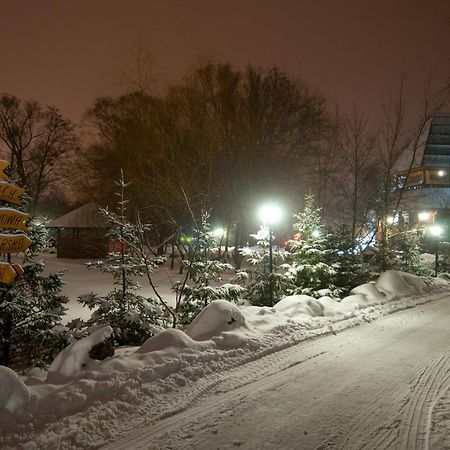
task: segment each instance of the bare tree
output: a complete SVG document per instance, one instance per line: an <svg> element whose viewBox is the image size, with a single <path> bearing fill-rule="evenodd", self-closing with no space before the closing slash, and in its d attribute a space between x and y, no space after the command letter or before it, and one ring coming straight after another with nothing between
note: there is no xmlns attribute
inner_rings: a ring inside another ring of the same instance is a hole
<svg viewBox="0 0 450 450"><path fill-rule="evenodd" d="M374 154L375 146L375 136L369 125L368 117L354 109L352 113L344 120L341 131L341 151L343 175L341 182L341 188L346 200L350 204L351 227L351 235L353 244L355 244L356 238L360 234L367 223L369 213L371 208L370 201L376 188L376 169L375 165L376 159Z"/></svg>
<svg viewBox="0 0 450 450"><path fill-rule="evenodd" d="M51 106L44 108L35 101L22 101L11 95L5 95L0 96L0 140L4 145L3 154L9 161L12 175L23 188L27 190L31 198L30 210L35 211L44 193L53 184L64 179L67 175L63 167L68 163L69 157L78 147L78 140L74 130L74 125L63 117L55 107Z"/></svg>

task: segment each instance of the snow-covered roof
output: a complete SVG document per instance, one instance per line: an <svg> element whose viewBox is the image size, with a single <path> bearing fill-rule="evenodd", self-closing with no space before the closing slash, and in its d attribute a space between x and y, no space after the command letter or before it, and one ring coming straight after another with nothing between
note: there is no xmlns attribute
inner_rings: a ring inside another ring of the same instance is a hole
<svg viewBox="0 0 450 450"><path fill-rule="evenodd" d="M109 228L106 219L99 213L100 206L95 203L89 203L78 208L60 217L55 219L49 223L48 227L53 228Z"/></svg>

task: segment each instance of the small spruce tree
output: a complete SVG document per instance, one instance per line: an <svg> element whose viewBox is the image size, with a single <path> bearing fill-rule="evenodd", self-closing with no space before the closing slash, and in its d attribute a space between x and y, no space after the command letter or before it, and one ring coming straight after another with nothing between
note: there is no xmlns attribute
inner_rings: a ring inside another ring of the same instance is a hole
<svg viewBox="0 0 450 450"><path fill-rule="evenodd" d="M124 192L127 185L124 180L122 172L120 181L116 182L119 188L119 197L117 213L113 213L107 209L101 209L101 213L105 216L109 226L108 236L110 241L115 242L117 250L110 252L105 260L88 263L87 267L100 269L102 272L111 274L116 287L104 297L91 293L80 296L79 301L84 305L95 311L88 323L92 326L100 324L110 325L113 329L115 342L118 345L138 345L142 343L160 329L160 325L165 324L161 309L156 299L143 297L137 293L140 286L133 277L147 275L155 267L163 261L161 257L145 258L135 253L135 249L140 246L139 238L148 226L136 225L129 222L126 216L126 201Z"/></svg>
<svg viewBox="0 0 450 450"><path fill-rule="evenodd" d="M37 366L42 367L51 362L56 355L67 343L67 331L61 322L66 309L67 298L61 294L63 283L61 271L44 276L45 263L41 255L44 250L49 247L50 236L44 220L35 218L28 225L28 235L32 242L21 263L24 274L10 285L1 285L0 290L0 364L22 368L30 366Z"/></svg>
<svg viewBox="0 0 450 450"><path fill-rule="evenodd" d="M245 298L249 300L252 304L259 306L272 306L280 300L286 293L289 289L290 283L285 274L285 267L282 265L286 258L286 251L280 251L277 247L273 253L273 269L271 274L269 271L269 234L270 230L266 227L262 226L259 232L250 236L257 241L257 249L245 248L241 249L241 254L250 265L249 270L242 270L238 273L238 277L244 284L246 288L246 293ZM270 289L272 289L272 303L270 297Z"/></svg>
<svg viewBox="0 0 450 450"><path fill-rule="evenodd" d="M235 302L244 291L240 285L232 283L223 283L222 276L224 272L233 270L233 265L218 260L218 244L211 232L208 212L202 210L200 222L194 227L194 238L191 242L190 253L190 258L181 262L187 270L183 281L178 281L173 288L176 294L176 310L179 326L183 327L189 324L196 315L213 300L224 299Z"/></svg>
<svg viewBox="0 0 450 450"><path fill-rule="evenodd" d="M340 295L343 297L347 296L353 288L364 283L368 282L370 278L367 264L364 261L361 253L353 241L351 228L347 225L343 224L335 227L331 230L329 240L329 246L332 250L330 256L330 262L339 264L339 267L334 276L333 281L336 287L340 288Z"/></svg>
<svg viewBox="0 0 450 450"><path fill-rule="evenodd" d="M421 257L421 238L416 231L405 231L398 234L397 245L398 250L397 255L397 263L395 268L413 274L421 276L429 276L433 273L425 264Z"/></svg>
<svg viewBox="0 0 450 450"><path fill-rule="evenodd" d="M291 280L293 286L290 291L293 294L303 294L318 298L326 295L334 297L338 297L341 291L333 282L339 268L339 263L335 262L329 262L332 250L328 246L328 240L329 236L324 228L321 224L321 209L314 206L314 196L310 194L305 197L305 204L304 211L294 216L296 220L293 226L294 230L299 238L289 241L292 257L292 261L288 270L288 274Z"/></svg>

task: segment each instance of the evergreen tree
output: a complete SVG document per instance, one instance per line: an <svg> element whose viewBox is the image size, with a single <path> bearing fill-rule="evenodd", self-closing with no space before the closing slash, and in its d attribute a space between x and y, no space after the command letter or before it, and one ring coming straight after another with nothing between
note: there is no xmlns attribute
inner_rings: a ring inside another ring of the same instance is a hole
<svg viewBox="0 0 450 450"><path fill-rule="evenodd" d="M304 211L294 216L296 220L293 226L298 238L289 242L292 256L292 262L288 271L289 276L293 285L291 289L291 294L303 294L318 298L327 295L334 297L339 297L340 290L333 282L340 264L336 262L329 263L330 255L332 250L328 248L328 240L329 236L324 228L321 224L321 212L320 208L315 208L314 203L314 196L310 194L305 197L305 204Z"/></svg>
<svg viewBox="0 0 450 450"><path fill-rule="evenodd" d="M259 306L272 306L280 300L286 293L290 285L289 281L286 277L283 262L286 258L286 251L275 250L272 257L273 267L272 273L269 272L269 234L270 230L266 227L262 226L258 233L250 235L257 241L258 249L242 248L241 254L251 266L249 270L243 270L238 273L239 278L245 283L246 289L246 293L245 298L249 300L252 304ZM273 305L271 303L270 288L272 292Z"/></svg>
<svg viewBox="0 0 450 450"><path fill-rule="evenodd" d="M233 270L233 265L218 260L218 244L211 232L209 220L209 213L202 211L201 219L194 229L194 238L191 244L190 258L181 263L187 268L184 280L176 283L174 289L176 296L176 310L179 325L184 326L188 325L197 314L213 300L224 299L231 301L236 301L243 291L242 287L236 284L229 283L223 284L221 276L224 272Z"/></svg>
<svg viewBox="0 0 450 450"><path fill-rule="evenodd" d="M124 192L127 185L124 181L122 173L121 181L115 183L119 186L119 193L118 212L114 213L106 209L100 209L109 224L108 236L110 241L116 243L117 250L110 252L104 261L88 263L88 267L99 268L102 272L111 274L114 280L115 288L105 296L101 297L93 293L80 296L79 300L84 305L96 310L89 321L89 325L108 324L113 328L115 341L117 345L139 345L154 334L164 322L161 309L156 299L146 298L136 293L140 286L132 277L148 275L158 264L162 262L162 258L145 258L136 254L135 249L140 247L140 239L145 231L149 229L148 225L136 225L129 222L126 217L126 202Z"/></svg>
<svg viewBox="0 0 450 450"><path fill-rule="evenodd" d="M409 231L405 231L398 234L397 245L398 250L396 268L405 272L421 276L430 276L432 272L421 259L421 238L417 232Z"/></svg>
<svg viewBox="0 0 450 450"><path fill-rule="evenodd" d="M369 281L369 274L367 264L363 261L363 257L360 251L356 247L352 237L352 229L347 225L343 224L332 229L329 240L330 246L332 250L329 261L340 265L333 278L335 284L340 290L342 298L347 296L353 288Z"/></svg>
<svg viewBox="0 0 450 450"><path fill-rule="evenodd" d="M63 271L52 273L47 276L42 275L46 264L40 255L49 245L50 237L44 221L40 219L34 219L28 224L29 230L28 235L32 242L24 257L22 265L24 274L10 285L0 285L0 364L8 366L12 365L16 367L43 366L52 361L55 356L67 343L67 332L61 324L62 317L66 309L67 297L61 295Z"/></svg>

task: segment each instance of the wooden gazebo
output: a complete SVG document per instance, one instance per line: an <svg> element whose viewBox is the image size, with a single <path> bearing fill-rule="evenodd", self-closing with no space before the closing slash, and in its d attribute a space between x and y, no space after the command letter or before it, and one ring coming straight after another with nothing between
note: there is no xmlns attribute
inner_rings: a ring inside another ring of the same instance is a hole
<svg viewBox="0 0 450 450"><path fill-rule="evenodd" d="M108 239L107 234L108 228L108 224L106 220L99 211L100 207L94 203L89 203L74 210L50 222L48 227L57 229L56 246L58 258L70 258L75 259L80 258L101 258L107 255L108 249Z"/></svg>

